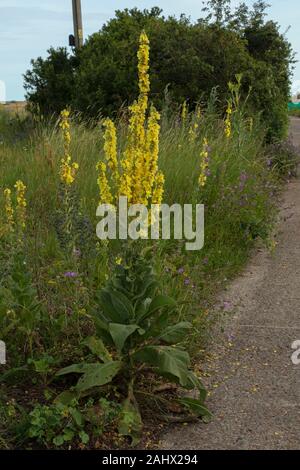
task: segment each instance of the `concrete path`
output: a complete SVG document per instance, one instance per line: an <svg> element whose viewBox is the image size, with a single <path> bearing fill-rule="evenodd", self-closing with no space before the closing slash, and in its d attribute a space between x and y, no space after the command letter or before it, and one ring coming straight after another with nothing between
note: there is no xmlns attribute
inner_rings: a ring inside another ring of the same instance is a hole
<svg viewBox="0 0 300 470"><path fill-rule="evenodd" d="M213 420L207 424L201 422L191 425L174 427L163 438L160 447L164 449L300 449L300 366L293 365L291 358L293 352L291 345L296 340L300 340L300 179L291 182L284 195L277 238L278 244L273 255L263 250L259 251L250 262L243 275L238 278L222 296L222 301L230 302L232 310L225 323L225 332L218 332L209 352L207 363L205 367L206 383L211 393L207 403L214 416ZM295 144L300 145L300 120L293 119L291 123L291 132Z"/></svg>

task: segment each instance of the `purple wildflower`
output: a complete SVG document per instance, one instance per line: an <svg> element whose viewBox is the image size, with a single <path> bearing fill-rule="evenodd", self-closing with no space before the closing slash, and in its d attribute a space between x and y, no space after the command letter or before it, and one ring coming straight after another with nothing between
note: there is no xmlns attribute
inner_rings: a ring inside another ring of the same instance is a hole
<svg viewBox="0 0 300 470"><path fill-rule="evenodd" d="M179 274L183 274L184 272L184 268L182 267L178 269L177 272Z"/></svg>
<svg viewBox="0 0 300 470"><path fill-rule="evenodd" d="M187 277L184 281L184 285L189 285L190 283L190 279L188 278Z"/></svg>
<svg viewBox="0 0 300 470"><path fill-rule="evenodd" d="M77 277L78 274L76 272L70 271L68 271L64 273L64 277L70 278L74 278Z"/></svg>

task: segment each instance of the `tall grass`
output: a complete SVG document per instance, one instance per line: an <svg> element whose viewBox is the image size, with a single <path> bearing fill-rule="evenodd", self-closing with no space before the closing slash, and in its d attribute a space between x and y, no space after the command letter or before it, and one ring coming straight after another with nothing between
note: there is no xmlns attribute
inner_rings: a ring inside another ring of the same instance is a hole
<svg viewBox="0 0 300 470"><path fill-rule="evenodd" d="M205 245L203 250L194 253L185 251L177 241L163 242L155 244L156 261L166 285L174 290L183 290L190 296L191 286L195 284L192 297L199 298L198 294L211 289L210 278L219 280L235 272L245 260L254 240L259 237L266 239L273 212L272 196L276 185L276 173L268 166L264 145L264 130L258 120L250 123L239 110L234 114L232 134L229 140L224 134L223 121L212 108L201 116L196 138L191 138L191 130L196 117L191 112L183 123L179 114L162 113L159 165L166 177L164 201L170 203L205 203ZM13 144L10 139L4 140L0 148L0 190L13 185L17 179L23 179L28 189L28 212L30 223L32 252L28 254L29 262L43 266L48 263L55 263L55 252L57 244L53 215L60 204L58 171L63 152L62 136L57 123L52 124L40 123L26 140L17 136ZM96 179L95 165L103 156L103 136L100 123L85 123L74 117L71 128L72 139L71 150L74 160L78 162L80 168L76 182L76 188L80 201L80 210L87 216L94 228L96 224L95 214L99 196ZM204 136L209 142L209 165L206 185L200 189L198 182L200 167L200 154ZM126 134L126 119L121 117L118 123L119 141L119 153L121 157ZM186 266L185 272L188 279L173 274L182 265ZM49 260L43 259L48 249ZM164 270L167 264L173 273ZM3 197L0 203L3 214ZM36 252L39 245L42 253ZM44 282L40 277L35 282Z"/></svg>

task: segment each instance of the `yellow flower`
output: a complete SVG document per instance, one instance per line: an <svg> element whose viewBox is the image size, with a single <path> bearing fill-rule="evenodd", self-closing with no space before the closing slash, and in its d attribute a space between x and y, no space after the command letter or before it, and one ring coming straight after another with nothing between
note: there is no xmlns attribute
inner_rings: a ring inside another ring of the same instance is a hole
<svg viewBox="0 0 300 470"><path fill-rule="evenodd" d="M198 104L196 107L196 119L199 121L202 117L201 106Z"/></svg>
<svg viewBox="0 0 300 470"><path fill-rule="evenodd" d="M156 109L152 106L150 110L148 119L146 119L146 114L148 107L148 95L150 90L149 69L149 41L145 32L142 32L139 40L139 47L137 55L138 61L138 72L139 94L138 98L129 108L130 113L126 146L120 165L120 172L118 175L118 180L113 189L117 189L115 196L126 196L129 204L141 203L146 205L149 204L153 196L154 186L154 182L158 179L160 182L156 188L156 192L158 199L162 199L159 193L163 194L163 185L161 176L158 176L159 137L160 127L159 122L160 116ZM106 120L106 136L104 149L109 168L113 171L117 168L116 133L110 122ZM104 188L110 188L106 177ZM102 169L101 179L105 178ZM111 190L109 195L113 198Z"/></svg>
<svg viewBox="0 0 300 470"><path fill-rule="evenodd" d="M185 100L182 105L181 112L181 118L182 122L186 122L185 121L187 117L187 105L186 100Z"/></svg>
<svg viewBox="0 0 300 470"><path fill-rule="evenodd" d="M117 257L115 258L115 262L117 265L121 265L122 261L122 258L121 257Z"/></svg>
<svg viewBox="0 0 300 470"><path fill-rule="evenodd" d="M107 164L112 173L113 178L117 186L119 177L118 167L117 152L117 142L116 129L114 123L108 118L103 121L103 125L105 129L104 136L104 151L105 157L107 161Z"/></svg>
<svg viewBox="0 0 300 470"><path fill-rule="evenodd" d="M11 190L8 188L7 187L4 191L5 203L5 208L7 224L9 231L13 232L14 230L14 211L11 198Z"/></svg>
<svg viewBox="0 0 300 470"><path fill-rule="evenodd" d="M193 142L196 140L197 136L197 131L199 126L197 122L194 122L191 126L189 130L189 139L192 143Z"/></svg>
<svg viewBox="0 0 300 470"><path fill-rule="evenodd" d="M232 125L231 118L233 110L232 109L232 104L231 100L229 100L226 112L225 126L225 130L224 130L226 138L230 138L232 131Z"/></svg>
<svg viewBox="0 0 300 470"><path fill-rule="evenodd" d="M62 182L68 185L70 185L74 182L75 178L77 172L79 167L78 163L73 162L70 154L70 146L71 140L69 119L70 113L68 110L63 110L60 115L60 121L59 125L63 131L64 145L64 156L61 160L60 173L60 177Z"/></svg>
<svg viewBox="0 0 300 470"><path fill-rule="evenodd" d="M151 196L153 186L158 170L159 143L160 124L159 126L160 115L154 106L152 106L150 112L146 136L145 168L144 169L143 186L146 198L148 201Z"/></svg>
<svg viewBox="0 0 300 470"><path fill-rule="evenodd" d="M145 32L144 31L140 34L139 43L139 49L137 54L138 60L139 89L141 97L141 103L144 109L148 108L147 107L148 101L148 94L150 90L150 83L148 71L149 71L149 40Z"/></svg>
<svg viewBox="0 0 300 470"><path fill-rule="evenodd" d="M204 187L206 183L207 179L207 173L209 164L208 161L208 142L207 138L203 138L203 143L202 150L200 154L201 161L200 162L200 173L198 181L200 187Z"/></svg>
<svg viewBox="0 0 300 470"><path fill-rule="evenodd" d="M164 185L165 179L163 173L160 171L159 171L156 176L155 181L155 185L152 197L152 203L160 205L162 202L164 191Z"/></svg>
<svg viewBox="0 0 300 470"><path fill-rule="evenodd" d="M107 168L105 163L104 162L100 162L96 165L96 169L99 171L99 175L97 181L100 193L100 199L99 204L113 204L113 196L112 196L109 184L106 173Z"/></svg>
<svg viewBox="0 0 300 470"><path fill-rule="evenodd" d="M18 180L15 185L17 197L17 204L16 208L17 218L18 225L22 228L25 228L26 222L26 210L27 204L25 196L26 188L25 184L20 180Z"/></svg>

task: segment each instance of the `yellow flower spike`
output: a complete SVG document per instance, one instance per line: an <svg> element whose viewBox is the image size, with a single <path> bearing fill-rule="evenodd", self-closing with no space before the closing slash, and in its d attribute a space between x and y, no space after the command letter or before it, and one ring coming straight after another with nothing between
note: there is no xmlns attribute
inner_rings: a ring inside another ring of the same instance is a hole
<svg viewBox="0 0 300 470"><path fill-rule="evenodd" d="M27 204L25 196L26 188L25 184L20 180L18 180L14 186L16 190L17 202L16 210L17 216L17 220L18 224L22 229L25 228L26 224L26 210Z"/></svg>
<svg viewBox="0 0 300 470"><path fill-rule="evenodd" d="M152 196L152 203L154 204L158 204L160 205L162 203L164 191L164 186L165 178L162 172L160 171L158 171L158 172L155 179L155 185Z"/></svg>
<svg viewBox="0 0 300 470"><path fill-rule="evenodd" d="M187 117L187 105L186 100L185 100L182 105L181 112L181 118L182 122L186 122L185 121Z"/></svg>
<svg viewBox="0 0 300 470"><path fill-rule="evenodd" d="M10 232L13 232L14 230L14 211L11 198L11 190L8 188L7 187L4 191L5 203L5 209L7 225Z"/></svg>
<svg viewBox="0 0 300 470"><path fill-rule="evenodd" d="M232 108L232 104L231 100L229 100L226 112L225 127L224 131L226 138L230 138L231 137L232 129L232 125L231 118L233 110Z"/></svg>
<svg viewBox="0 0 300 470"><path fill-rule="evenodd" d="M126 196L129 204L139 203L147 205L153 199L161 201L163 193L163 175L158 175L159 134L160 130L159 120L160 116L156 109L152 106L150 110L148 119L146 119L146 115L148 107L148 97L150 89L149 70L149 41L145 32L142 32L139 40L139 47L137 55L138 61L138 76L139 94L138 99L128 108L130 112L126 147L120 163L120 173L118 177L118 184L114 185L113 189L117 189L116 193L111 192L107 178L105 173L105 179L104 188L108 188L112 199L112 194L119 196ZM110 122L106 121L106 129L107 135L104 150L108 167L113 171L117 165L116 146L115 148L116 137L113 136L114 131L111 126ZM102 168L101 173L101 178L104 179L104 172Z"/></svg>
<svg viewBox="0 0 300 470"><path fill-rule="evenodd" d="M188 134L189 134L189 138L190 142L194 142L196 140L197 136L197 131L199 126L197 122L194 122L190 128Z"/></svg>
<svg viewBox="0 0 300 470"><path fill-rule="evenodd" d="M104 151L105 157L107 161L107 164L112 173L114 179L116 183L118 183L119 175L118 170L117 147L117 142L116 129L114 123L108 118L103 121L104 130L105 128L104 135Z"/></svg>
<svg viewBox="0 0 300 470"><path fill-rule="evenodd" d="M106 173L107 169L106 165L104 162L100 162L96 165L96 169L100 172L98 177L97 182L99 189L100 195L100 199L99 204L113 204L113 198L109 184Z"/></svg>
<svg viewBox="0 0 300 470"><path fill-rule="evenodd" d="M148 94L150 90L150 81L148 72L149 70L149 51L150 49L149 44L149 40L145 32L144 31L140 34L139 43L139 49L137 54L138 62L139 89L141 96L142 94L142 99L143 103L141 103L146 110L148 101Z"/></svg>
<svg viewBox="0 0 300 470"><path fill-rule="evenodd" d="M71 185L75 180L76 174L79 168L78 163L72 163L72 159L70 153L71 136L70 131L70 121L69 123L70 112L67 110L63 110L60 115L60 121L59 125L63 132L64 144L64 156L61 160L60 173L60 177L62 182L67 185Z"/></svg>
<svg viewBox="0 0 300 470"><path fill-rule="evenodd" d="M208 141L206 137L203 140L202 150L200 154L200 173L198 181L200 187L204 187L206 183L207 179L207 173L209 165L208 160Z"/></svg>
<svg viewBox="0 0 300 470"><path fill-rule="evenodd" d="M202 106L198 105L196 107L196 118L198 121L202 118L202 114L201 107Z"/></svg>
<svg viewBox="0 0 300 470"><path fill-rule="evenodd" d="M158 169L159 143L160 124L159 126L160 115L154 106L152 106L150 112L147 129L146 136L146 148L145 157L144 172L143 185L145 196L147 201L151 198L152 190L157 173Z"/></svg>

